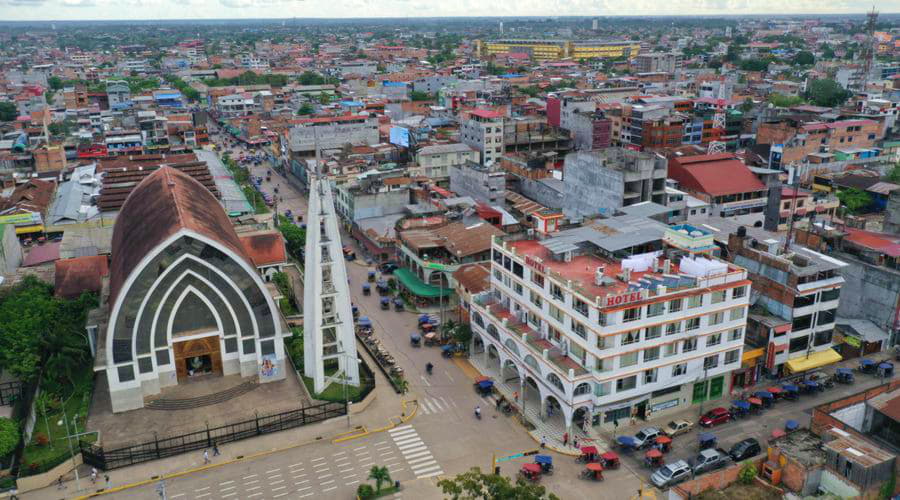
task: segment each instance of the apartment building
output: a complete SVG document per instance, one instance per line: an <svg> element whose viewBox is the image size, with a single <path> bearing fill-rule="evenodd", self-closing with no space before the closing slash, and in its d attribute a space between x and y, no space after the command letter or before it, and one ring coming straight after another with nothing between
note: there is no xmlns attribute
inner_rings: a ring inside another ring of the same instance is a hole
<svg viewBox="0 0 900 500"><path fill-rule="evenodd" d="M485 166L473 162L469 162L461 165L454 165L449 168L450 190L461 196L469 196L477 202L486 203L490 205L501 205L505 202L506 192L506 172L497 165Z"/></svg>
<svg viewBox="0 0 900 500"><path fill-rule="evenodd" d="M652 53L640 54L635 58L635 71L638 73L654 73L658 72L673 73L682 68L682 57L680 53L650 52Z"/></svg>
<svg viewBox="0 0 900 500"><path fill-rule="evenodd" d="M804 247L792 247L785 251L783 242L773 239L759 241L740 230L736 233L729 235L728 248L733 263L747 269L753 282L753 294L759 294L749 317L747 339L748 349L756 348L759 357L764 356L763 361L756 363L758 374L776 377L807 371L840 361L841 357L833 348L833 334L841 289L845 279L839 273L846 263Z"/></svg>
<svg viewBox="0 0 900 500"><path fill-rule="evenodd" d="M500 379L518 385L529 417L533 419L535 400L542 420L548 417L548 407L562 417L566 430L585 421L610 428L630 416L645 418L683 410L687 406L727 395L730 389L730 372L740 366L750 287L746 270L709 256L714 247L712 234L692 226L666 226L642 217L619 222L628 233L610 233L606 221L558 233L544 240L494 238L491 265L491 289L475 296L470 306L473 334L473 356L490 370L500 371Z"/></svg>
<svg viewBox="0 0 900 500"><path fill-rule="evenodd" d="M794 162L802 162L812 155L820 156L814 162L819 163L839 154L859 150L871 150L881 134L881 124L874 120L863 119L855 120L843 120L831 122L807 121L792 117L787 117L759 124L757 134L757 144L780 145L780 157L770 167L774 168L788 165Z"/></svg>
<svg viewBox="0 0 900 500"><path fill-rule="evenodd" d="M458 165L462 165L468 162L480 163L479 153L467 144L453 143L449 144L439 144L421 147L416 154L416 166L410 169L410 175L427 177L438 183L448 183L450 174L448 168Z"/></svg>
<svg viewBox="0 0 900 500"><path fill-rule="evenodd" d="M315 156L316 144L320 150L324 149L341 148L346 144L359 145L367 145L378 144L380 139L377 119L364 114L349 114L338 116L309 118L297 120L296 125L290 129L289 138L291 156L308 157Z"/></svg>
<svg viewBox="0 0 900 500"><path fill-rule="evenodd" d="M502 114L495 111L479 109L468 112L468 117L462 120L460 126L460 140L474 149L479 153L482 164L491 164L499 161L504 152L504 118Z"/></svg>
<svg viewBox="0 0 900 500"><path fill-rule="evenodd" d="M762 220L768 200L767 187L751 170L731 153L722 153L710 155L675 156L669 159L668 176L677 181L681 190L711 205L711 214L722 217L746 216L741 222L748 225Z"/></svg>
<svg viewBox="0 0 900 500"><path fill-rule="evenodd" d="M131 97L130 88L127 81L121 80L111 80L106 82L106 91L108 98L109 108L113 110L120 110L129 108L131 105Z"/></svg>
<svg viewBox="0 0 900 500"><path fill-rule="evenodd" d="M501 39L486 41L476 40L476 50L481 57L502 56L514 53L523 53L535 60L550 60L566 58L583 59L628 57L635 57L640 51L640 42L632 41L580 40L573 41L562 39Z"/></svg>

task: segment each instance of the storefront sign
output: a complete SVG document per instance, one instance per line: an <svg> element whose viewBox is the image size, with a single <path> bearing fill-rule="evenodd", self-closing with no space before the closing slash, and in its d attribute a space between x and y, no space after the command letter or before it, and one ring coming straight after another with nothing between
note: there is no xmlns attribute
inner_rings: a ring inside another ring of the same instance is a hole
<svg viewBox="0 0 900 500"><path fill-rule="evenodd" d="M856 348L860 348L861 347L861 343L860 339L857 338L852 336L845 336L844 339L844 343L854 347Z"/></svg>
<svg viewBox="0 0 900 500"><path fill-rule="evenodd" d="M613 296L606 297L605 307L619 306L634 302L640 301L644 299L644 290Z"/></svg>
<svg viewBox="0 0 900 500"><path fill-rule="evenodd" d="M671 400L656 404L651 407L652 412L656 412L671 408L679 405L679 397Z"/></svg>
<svg viewBox="0 0 900 500"><path fill-rule="evenodd" d="M425 262L425 267L429 269L441 271L446 271L446 266L442 264L431 262Z"/></svg>

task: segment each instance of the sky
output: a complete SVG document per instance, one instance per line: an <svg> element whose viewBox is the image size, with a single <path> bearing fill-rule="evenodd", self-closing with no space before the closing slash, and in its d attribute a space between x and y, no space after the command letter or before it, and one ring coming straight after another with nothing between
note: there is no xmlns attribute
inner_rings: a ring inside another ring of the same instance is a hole
<svg viewBox="0 0 900 500"><path fill-rule="evenodd" d="M892 13L900 12L900 0L616 0L123 0L0 0L0 20L66 20L171 19L276 18L431 17L456 16L579 16L622 15L633 16L656 15L731 15L754 14L836 14L861 13L872 8L873 2L879 12Z"/></svg>

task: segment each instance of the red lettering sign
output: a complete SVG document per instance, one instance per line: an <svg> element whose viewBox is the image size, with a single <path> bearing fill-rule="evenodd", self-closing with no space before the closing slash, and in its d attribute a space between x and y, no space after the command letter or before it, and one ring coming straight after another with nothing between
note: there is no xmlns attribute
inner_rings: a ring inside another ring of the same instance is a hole
<svg viewBox="0 0 900 500"><path fill-rule="evenodd" d="M643 292L638 291L628 293L615 296L607 297L606 300L606 307L617 306L627 304L633 302L642 300L643 296Z"/></svg>
<svg viewBox="0 0 900 500"><path fill-rule="evenodd" d="M539 272L544 273L545 269L543 263L539 262L532 256L526 254L525 259L526 265L530 266Z"/></svg>

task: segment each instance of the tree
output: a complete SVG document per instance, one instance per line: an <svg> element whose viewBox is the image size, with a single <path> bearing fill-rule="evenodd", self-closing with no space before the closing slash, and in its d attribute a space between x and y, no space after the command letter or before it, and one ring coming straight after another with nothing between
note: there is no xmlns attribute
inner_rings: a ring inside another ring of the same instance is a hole
<svg viewBox="0 0 900 500"><path fill-rule="evenodd" d="M359 484L357 491L357 495L360 499L365 500L375 497L375 490L371 485L367 484Z"/></svg>
<svg viewBox="0 0 900 500"><path fill-rule="evenodd" d="M734 63L738 61L740 54L740 49L737 43L731 43L728 47L725 57L725 61Z"/></svg>
<svg viewBox="0 0 900 500"><path fill-rule="evenodd" d="M900 164L896 164L887 175L887 180L894 183L900 183Z"/></svg>
<svg viewBox="0 0 900 500"><path fill-rule="evenodd" d="M298 260L302 260L304 253L306 237L306 230L296 225L285 216L279 214L279 228L286 241L287 249L291 256Z"/></svg>
<svg viewBox="0 0 900 500"><path fill-rule="evenodd" d="M51 90L58 90L62 89L64 85L63 81L60 77L56 76L52 76L48 78L48 84Z"/></svg>
<svg viewBox="0 0 900 500"><path fill-rule="evenodd" d="M417 91L413 91L409 94L412 101L426 101L431 100L432 96L426 92Z"/></svg>
<svg viewBox="0 0 900 500"><path fill-rule="evenodd" d="M314 109L310 103L305 103L298 109L297 114L300 115L310 115L314 113Z"/></svg>
<svg viewBox="0 0 900 500"><path fill-rule="evenodd" d="M0 457L4 457L13 451L16 447L20 439L20 434L18 426L15 421L5 417L0 417Z"/></svg>
<svg viewBox="0 0 900 500"><path fill-rule="evenodd" d="M777 107L787 108L798 105L803 103L804 101L801 97L795 96L789 96L778 93L773 93L768 96L768 101Z"/></svg>
<svg viewBox="0 0 900 500"><path fill-rule="evenodd" d="M852 213L856 213L869 206L872 202L872 198L868 193L857 188L848 188L838 191L837 196L841 203L843 205Z"/></svg>
<svg viewBox="0 0 900 500"><path fill-rule="evenodd" d="M833 107L843 104L850 95L848 92L835 81L830 79L819 79L810 83L807 92L807 98L811 100L816 106Z"/></svg>
<svg viewBox="0 0 900 500"><path fill-rule="evenodd" d="M504 500L508 499L527 500L540 500L545 499L558 500L557 496L551 493L547 493L546 488L540 485L518 480L514 485L509 478L501 475L485 474L476 466L468 471L449 479L443 479L437 483L444 494L455 500L483 499L488 500Z"/></svg>
<svg viewBox="0 0 900 500"><path fill-rule="evenodd" d="M17 118L18 114L17 108L14 103L5 101L0 103L0 122L4 122L13 121Z"/></svg>
<svg viewBox="0 0 900 500"><path fill-rule="evenodd" d="M748 59L746 60L742 60L739 64L740 69L746 71L766 71L770 62L772 62L768 59Z"/></svg>
<svg viewBox="0 0 900 500"><path fill-rule="evenodd" d="M322 92L319 96L319 103L323 105L328 105L331 101L331 97L328 93L324 92Z"/></svg>
<svg viewBox="0 0 900 500"><path fill-rule="evenodd" d="M740 106L740 112L741 110L744 114L745 113L753 109L754 103L753 99L749 97L744 100Z"/></svg>
<svg viewBox="0 0 900 500"><path fill-rule="evenodd" d="M831 46L826 44L822 46L822 58L825 59L834 59L835 57L835 53L832 47Z"/></svg>
<svg viewBox="0 0 900 500"><path fill-rule="evenodd" d="M472 336L472 332L471 327L467 324L459 324L454 329L452 333L454 340L458 343L466 345L471 341Z"/></svg>
<svg viewBox="0 0 900 500"><path fill-rule="evenodd" d="M742 464L741 468L739 472L739 479L742 483L747 484L752 483L756 476L758 472L756 466L752 462L748 460Z"/></svg>
<svg viewBox="0 0 900 500"><path fill-rule="evenodd" d="M811 52L807 51L802 51L795 55L792 62L796 66L812 66L815 62L815 57Z"/></svg>
<svg viewBox="0 0 900 500"><path fill-rule="evenodd" d="M381 492L383 482L384 483L391 483L391 478L387 467L381 466L373 466L370 470L368 477L376 482L376 494Z"/></svg>

